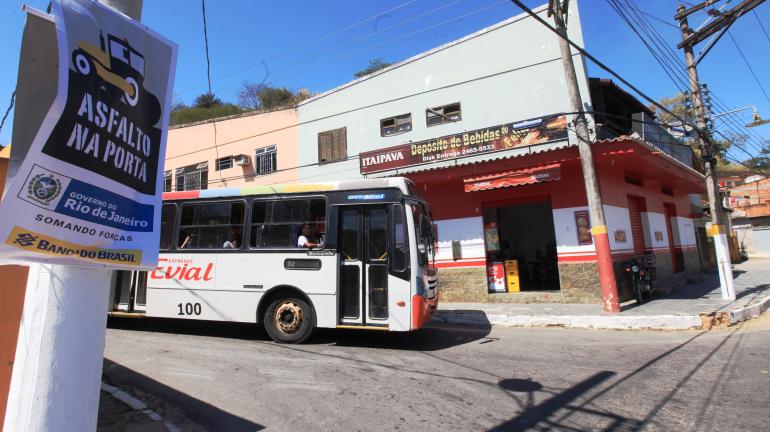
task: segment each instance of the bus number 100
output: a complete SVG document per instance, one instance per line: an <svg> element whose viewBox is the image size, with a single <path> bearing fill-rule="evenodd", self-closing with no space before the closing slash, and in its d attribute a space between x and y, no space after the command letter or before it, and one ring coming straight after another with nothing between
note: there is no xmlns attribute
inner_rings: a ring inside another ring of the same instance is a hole
<svg viewBox="0 0 770 432"><path fill-rule="evenodd" d="M201 315L201 303L179 303L178 306L179 310L178 315L182 316L187 315Z"/></svg>

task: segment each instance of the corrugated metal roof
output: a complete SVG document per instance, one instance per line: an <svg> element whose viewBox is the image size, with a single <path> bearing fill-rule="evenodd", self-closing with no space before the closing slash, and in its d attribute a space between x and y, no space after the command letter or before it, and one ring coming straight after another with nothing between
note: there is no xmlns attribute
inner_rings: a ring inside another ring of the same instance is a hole
<svg viewBox="0 0 770 432"><path fill-rule="evenodd" d="M487 162L491 161L521 157L532 155L565 148L575 145L565 140L561 141L541 144L488 153L476 156L468 157L437 162L430 162L425 164L384 171L367 175L366 178L377 178L397 176L405 174L423 172Z"/></svg>

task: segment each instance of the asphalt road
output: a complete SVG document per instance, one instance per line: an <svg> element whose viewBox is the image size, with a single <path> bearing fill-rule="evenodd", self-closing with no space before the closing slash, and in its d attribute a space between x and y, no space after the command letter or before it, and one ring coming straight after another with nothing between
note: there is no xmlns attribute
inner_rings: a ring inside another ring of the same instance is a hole
<svg viewBox="0 0 770 432"><path fill-rule="evenodd" d="M702 332L666 332L594 331L547 328L432 327L412 334L342 331L321 331L303 346L277 345L252 326L216 323L139 320L111 321L106 340L105 380L152 394L181 410L205 430L333 430L337 431L576 430L760 431L770 429L770 318L763 316L732 328Z"/></svg>

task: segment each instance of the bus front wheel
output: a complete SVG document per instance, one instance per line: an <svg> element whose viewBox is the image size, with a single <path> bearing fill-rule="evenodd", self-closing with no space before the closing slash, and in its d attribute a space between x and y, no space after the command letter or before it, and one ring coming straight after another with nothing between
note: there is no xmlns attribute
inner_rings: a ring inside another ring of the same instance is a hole
<svg viewBox="0 0 770 432"><path fill-rule="evenodd" d="M303 300L296 298L280 298L273 301L266 310L263 321L267 332L270 337L277 342L282 343L301 343L307 339L313 331L315 318L313 309L308 303Z"/></svg>

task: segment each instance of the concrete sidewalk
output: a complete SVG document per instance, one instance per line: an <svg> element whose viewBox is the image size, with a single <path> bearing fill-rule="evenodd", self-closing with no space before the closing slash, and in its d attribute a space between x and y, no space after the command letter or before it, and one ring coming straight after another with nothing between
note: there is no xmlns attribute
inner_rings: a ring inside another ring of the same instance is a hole
<svg viewBox="0 0 770 432"><path fill-rule="evenodd" d="M640 305L633 302L624 303L620 314L610 314L603 311L601 304L560 304L548 303L528 304L506 303L440 303L438 312L434 316L434 321L453 324L523 326L552 326L601 329L653 329L668 330L701 329L708 330L715 326L728 326L761 314L770 306L770 258L754 258L734 266L736 301L722 300L716 270L703 273L697 282L670 287L664 286L658 287L663 291L674 288L670 294L653 298Z"/></svg>

